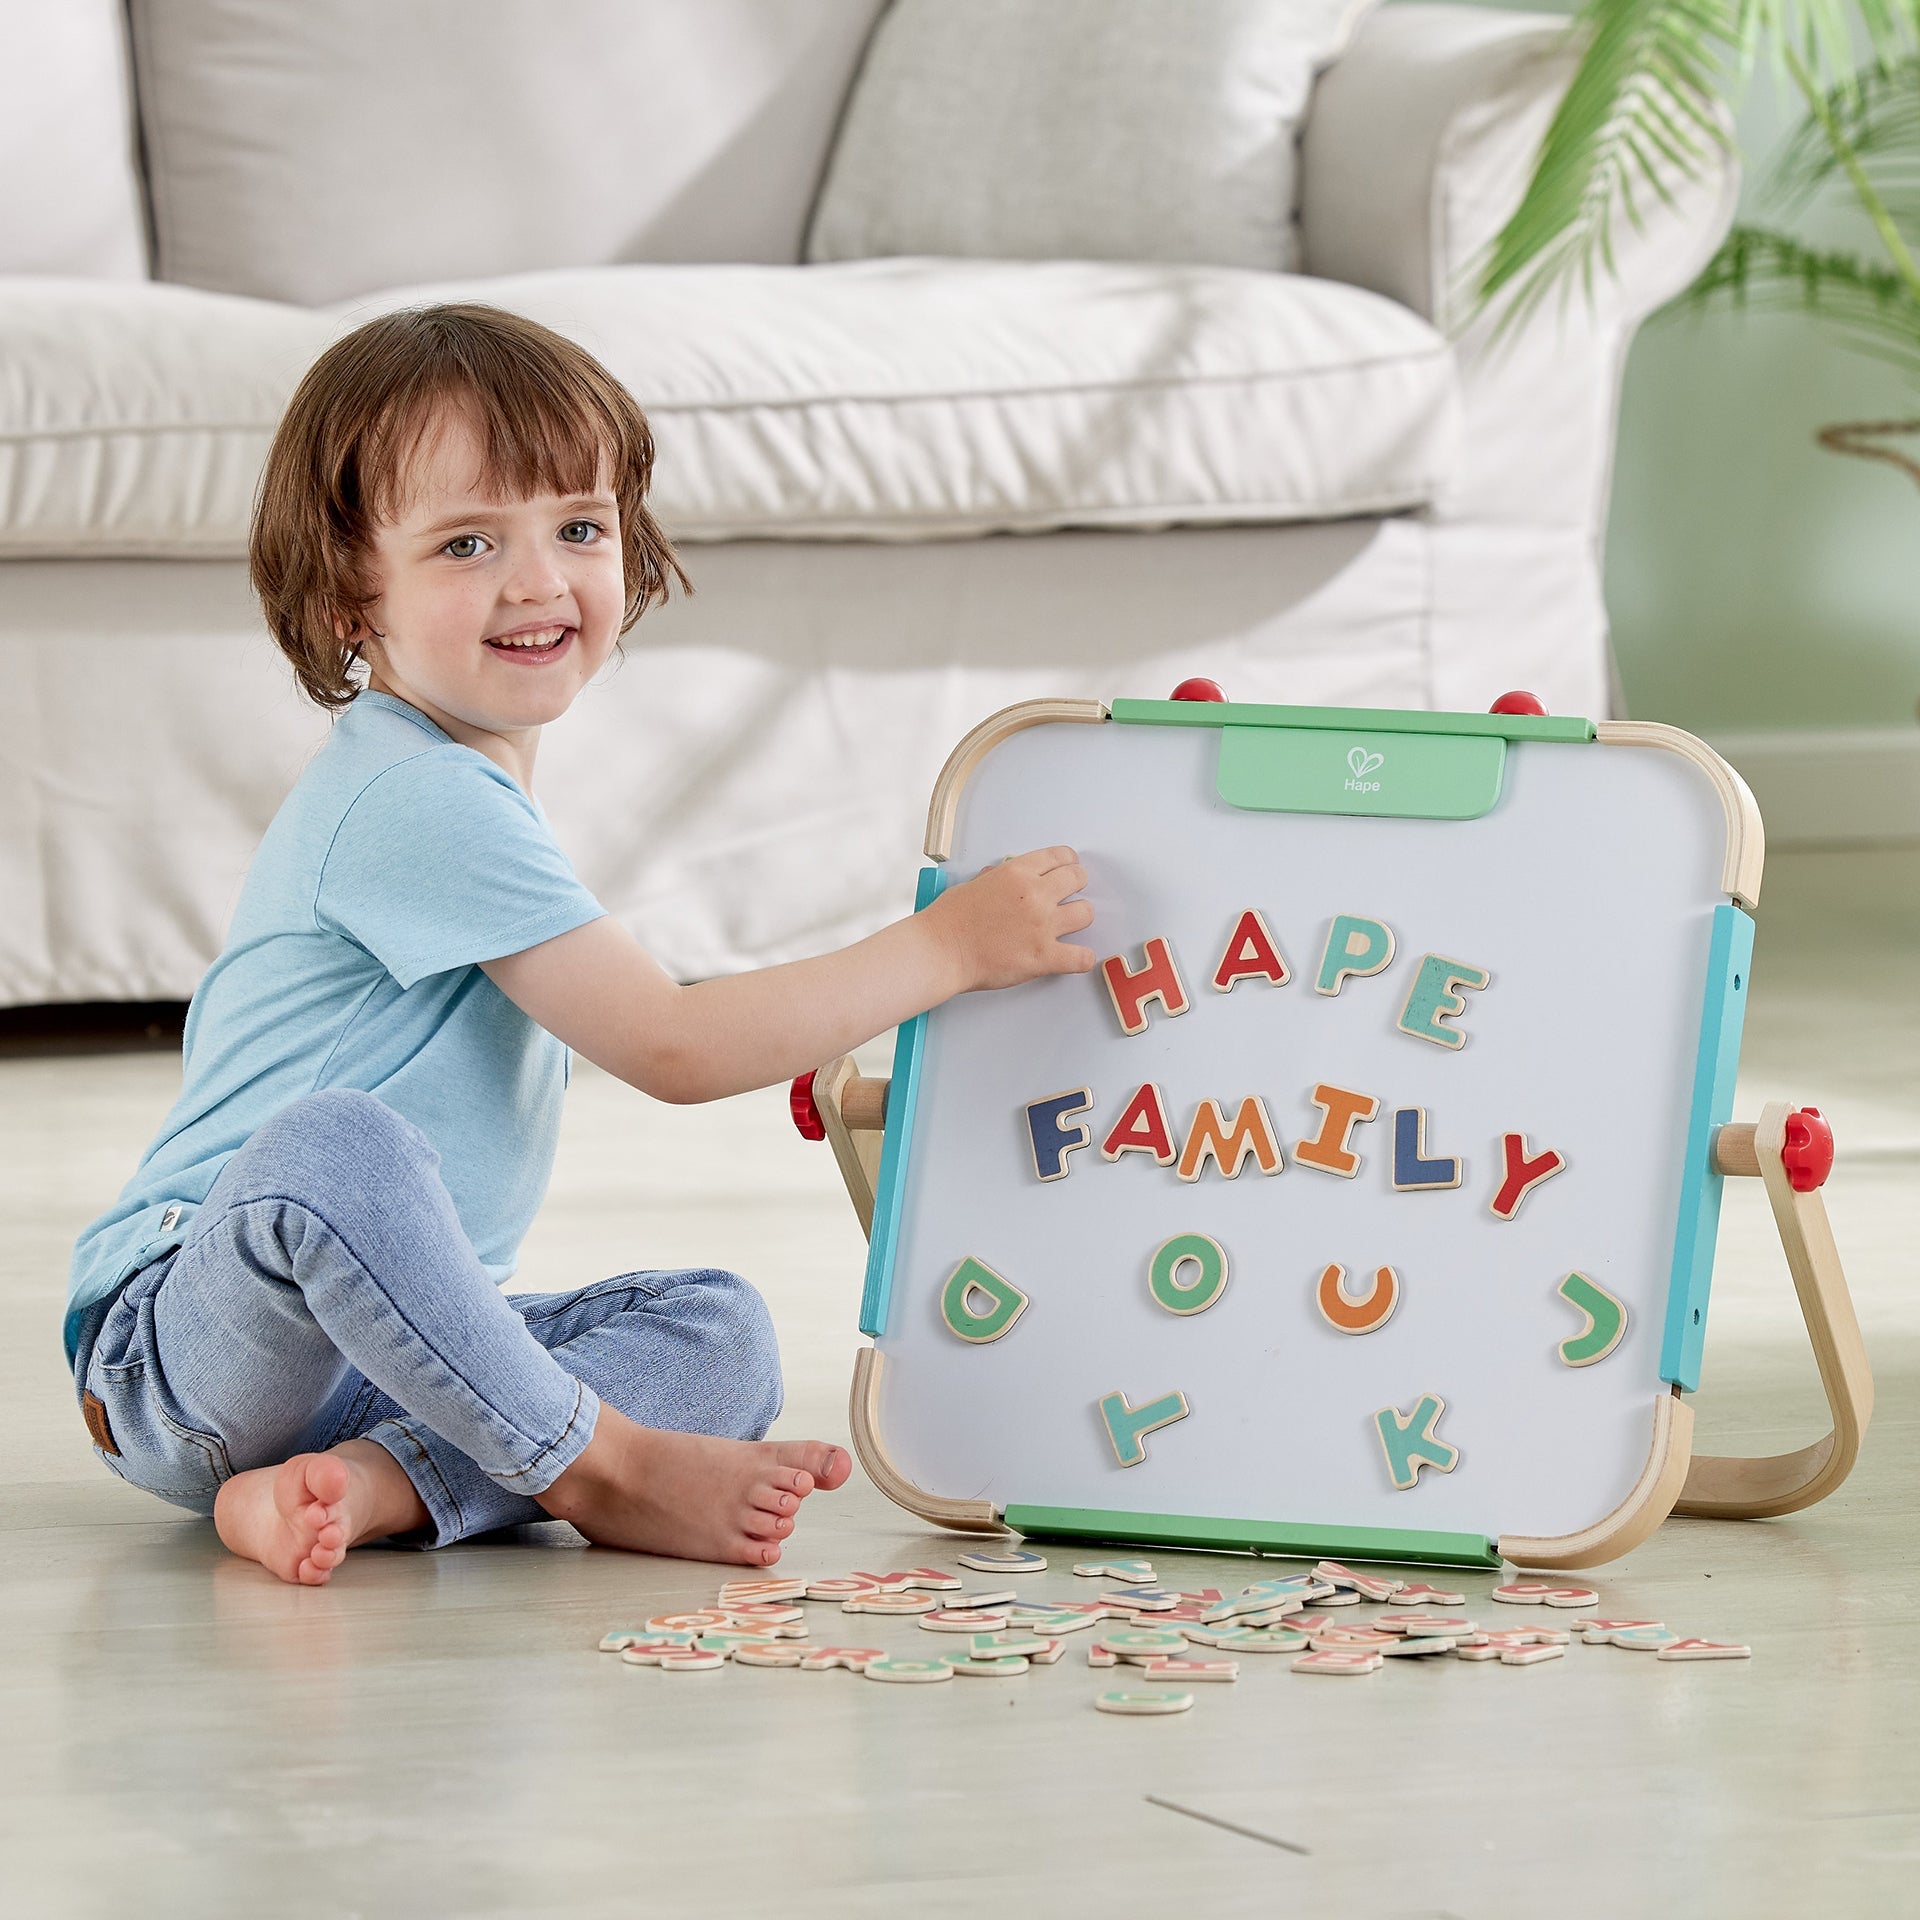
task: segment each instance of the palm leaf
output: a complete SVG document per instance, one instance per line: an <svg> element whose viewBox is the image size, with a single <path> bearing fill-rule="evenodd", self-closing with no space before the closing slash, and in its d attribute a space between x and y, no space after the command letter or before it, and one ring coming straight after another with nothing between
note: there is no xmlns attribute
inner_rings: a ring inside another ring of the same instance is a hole
<svg viewBox="0 0 1920 1920"><path fill-rule="evenodd" d="M1590 0L1575 29L1586 37L1584 54L1546 132L1524 198L1489 247L1478 277L1483 302L1508 294L1511 303L1503 325L1526 315L1557 282L1591 289L1596 267L1612 268L1612 240L1621 218L1638 225L1643 197L1670 198L1672 177L1701 172L1726 139L1717 115L1720 48L1730 37L1735 23L1719 0Z"/></svg>
<svg viewBox="0 0 1920 1920"><path fill-rule="evenodd" d="M1522 199L1477 267L1479 305L1507 298L1503 329L1531 311L1555 284L1592 290L1596 269L1613 270L1612 245L1621 220L1638 227L1647 200L1671 201L1677 183L1700 177L1727 146L1720 101L1764 59L1793 74L1796 83L1843 90L1855 67L1859 31L1883 65L1912 49L1920 32L1920 0L1585 0L1571 30L1582 50L1577 70L1551 121Z"/></svg>
<svg viewBox="0 0 1920 1920"><path fill-rule="evenodd" d="M1833 125L1856 157L1893 218L1909 236L1920 235L1920 55L1910 53L1884 65L1871 67L1828 93L1825 104ZM1769 198L1785 211L1800 211L1825 191L1850 187L1840 157L1818 117L1808 117L1785 144L1769 181Z"/></svg>
<svg viewBox="0 0 1920 1920"><path fill-rule="evenodd" d="M1681 309L1705 310L1723 304L1747 311L1807 313L1835 328L1855 349L1889 362L1920 380L1920 304L1900 273L1845 252L1819 250L1781 232L1742 226L1734 229L1703 275L1676 306Z"/></svg>

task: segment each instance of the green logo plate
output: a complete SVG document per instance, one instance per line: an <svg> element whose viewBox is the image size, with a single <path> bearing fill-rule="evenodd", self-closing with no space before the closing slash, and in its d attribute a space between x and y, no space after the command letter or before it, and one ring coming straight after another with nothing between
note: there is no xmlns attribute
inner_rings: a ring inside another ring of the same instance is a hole
<svg viewBox="0 0 1920 1920"><path fill-rule="evenodd" d="M1501 795L1507 741L1497 737L1440 734L1356 732L1225 725L1221 730L1216 789L1224 802L1248 810L1410 818L1473 819L1490 812Z"/></svg>

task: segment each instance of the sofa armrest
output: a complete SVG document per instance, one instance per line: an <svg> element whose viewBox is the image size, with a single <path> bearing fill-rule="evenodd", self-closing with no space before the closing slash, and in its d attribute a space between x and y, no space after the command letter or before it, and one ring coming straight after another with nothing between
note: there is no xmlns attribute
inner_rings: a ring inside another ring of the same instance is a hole
<svg viewBox="0 0 1920 1920"><path fill-rule="evenodd" d="M1475 282L1487 248L1521 199L1535 153L1577 64L1564 19L1459 5L1398 4L1374 10L1315 89L1303 137L1301 212L1304 271L1372 290L1409 306L1454 337L1466 429L1460 465L1434 503L1441 518L1582 528L1596 545L1604 522L1620 376L1627 346L1639 321L1683 290L1711 258L1733 217L1739 170L1730 150L1710 157L1697 180L1675 185L1670 206L1643 192L1639 227L1623 222L1614 239L1614 272L1597 271L1590 292L1574 281L1540 301L1520 325L1497 335L1498 310L1476 310Z"/></svg>
<svg viewBox="0 0 1920 1920"><path fill-rule="evenodd" d="M1305 271L1385 293L1452 332L1473 320L1475 271L1486 249L1519 202L1535 153L1577 64L1564 19L1471 6L1403 4L1378 8L1363 22L1345 53L1316 86L1303 136L1301 219ZM1617 276L1596 280L1597 305L1614 316L1635 322L1682 290L1710 258L1731 219L1738 170L1729 154L1711 161L1701 180L1679 188L1673 210L1642 193L1644 224L1616 236Z"/></svg>

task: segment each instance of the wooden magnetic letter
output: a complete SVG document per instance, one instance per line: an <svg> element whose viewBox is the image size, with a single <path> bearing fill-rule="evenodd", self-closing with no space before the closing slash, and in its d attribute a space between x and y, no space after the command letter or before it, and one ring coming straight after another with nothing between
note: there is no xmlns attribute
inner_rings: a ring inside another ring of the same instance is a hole
<svg viewBox="0 0 1920 1920"><path fill-rule="evenodd" d="M1290 976L1283 958L1261 914L1256 909L1248 909L1239 916L1212 982L1217 991L1228 992L1242 979L1259 977L1276 986L1286 983Z"/></svg>
<svg viewBox="0 0 1920 1920"><path fill-rule="evenodd" d="M1455 990L1463 987L1473 990L1485 989L1492 977L1486 970L1430 952L1421 959L1397 1023L1402 1032L1456 1050L1465 1045L1467 1034L1448 1023L1466 1012L1466 1004Z"/></svg>
<svg viewBox="0 0 1920 1920"><path fill-rule="evenodd" d="M1228 1281L1228 1262L1218 1242L1203 1234L1187 1233L1170 1238L1153 1254L1149 1270L1149 1287L1154 1300L1168 1311L1182 1316L1199 1313L1216 1302ZM1181 1276L1183 1267L1195 1269L1183 1282Z"/></svg>
<svg viewBox="0 0 1920 1920"><path fill-rule="evenodd" d="M1211 1099L1199 1102L1179 1159L1178 1174L1183 1181L1198 1181L1208 1158L1212 1156L1223 1176L1237 1178L1246 1155L1252 1153L1262 1174L1271 1175L1282 1169L1283 1157L1262 1100L1256 1095L1244 1099L1230 1128L1225 1121L1218 1104Z"/></svg>
<svg viewBox="0 0 1920 1920"><path fill-rule="evenodd" d="M1027 1295L970 1255L960 1262L944 1287L941 1300L942 1317L950 1331L971 1344L985 1344L998 1339L1008 1332L1030 1303ZM972 1301L975 1295L984 1296L986 1304L977 1308Z"/></svg>
<svg viewBox="0 0 1920 1920"><path fill-rule="evenodd" d="M1094 1103L1091 1092L1086 1087L1056 1094L1028 1104L1024 1110L1036 1176L1043 1182L1061 1179L1069 1173L1068 1154L1089 1144L1091 1136L1085 1123L1063 1124L1070 1115L1087 1111Z"/></svg>
<svg viewBox="0 0 1920 1920"><path fill-rule="evenodd" d="M1443 1398L1431 1393L1424 1394L1405 1417L1391 1406L1378 1410L1375 1420L1394 1486L1402 1491L1414 1487L1421 1467L1430 1466L1441 1472L1452 1472L1460 1457L1458 1449L1437 1438L1434 1429L1446 1406Z"/></svg>
<svg viewBox="0 0 1920 1920"><path fill-rule="evenodd" d="M1456 1157L1427 1158L1424 1138L1425 1110L1417 1107L1396 1109L1394 1115L1393 1188L1402 1192L1453 1189L1461 1184L1461 1161Z"/></svg>
<svg viewBox="0 0 1920 1920"><path fill-rule="evenodd" d="M1148 1025L1146 1005L1157 998L1169 1017L1188 1011L1189 1001L1167 939L1157 936L1145 942L1143 965L1137 970L1127 969L1124 955L1111 956L1102 962L1101 972L1123 1032L1131 1036L1144 1032Z"/></svg>
<svg viewBox="0 0 1920 1920"><path fill-rule="evenodd" d="M1102 1158L1114 1163L1126 1152L1146 1152L1161 1166L1171 1166L1177 1157L1159 1087L1153 1083L1144 1083L1135 1091L1100 1147Z"/></svg>
<svg viewBox="0 0 1920 1920"><path fill-rule="evenodd" d="M1388 1265L1376 1268L1369 1291L1356 1300L1344 1291L1345 1269L1336 1263L1324 1268L1315 1293L1318 1309L1328 1324L1344 1334L1359 1335L1372 1332L1385 1325L1397 1306L1400 1295L1400 1283L1395 1269Z"/></svg>
<svg viewBox="0 0 1920 1920"><path fill-rule="evenodd" d="M1583 1332L1558 1343L1558 1355L1567 1366L1582 1367L1596 1363L1611 1354L1624 1336L1628 1321L1626 1304L1586 1276L1577 1272L1567 1275L1556 1292L1587 1319Z"/></svg>
<svg viewBox="0 0 1920 1920"><path fill-rule="evenodd" d="M1346 1145L1354 1125L1375 1119L1380 1105L1377 1097L1324 1083L1313 1088L1312 1101L1322 1112L1322 1125L1314 1139L1300 1142L1295 1149L1295 1161L1347 1178L1355 1176L1361 1164L1359 1155Z"/></svg>
<svg viewBox="0 0 1920 1920"><path fill-rule="evenodd" d="M1316 993L1336 996L1347 977L1367 977L1381 972L1392 960L1395 946L1393 933L1384 923L1370 918L1342 914L1332 919L1315 986Z"/></svg>
<svg viewBox="0 0 1920 1920"><path fill-rule="evenodd" d="M1501 1135L1504 1169L1502 1182L1491 1204L1491 1210L1499 1219L1510 1220L1516 1216L1522 1202L1534 1188L1564 1168L1567 1161L1552 1148L1531 1159L1527 1156L1525 1134L1510 1132Z"/></svg>
<svg viewBox="0 0 1920 1920"><path fill-rule="evenodd" d="M1138 1408L1130 1407L1122 1393L1115 1392L1102 1397L1098 1406L1117 1459L1122 1467L1136 1466L1147 1457L1143 1442L1145 1435L1187 1417L1190 1410L1184 1393L1175 1390Z"/></svg>

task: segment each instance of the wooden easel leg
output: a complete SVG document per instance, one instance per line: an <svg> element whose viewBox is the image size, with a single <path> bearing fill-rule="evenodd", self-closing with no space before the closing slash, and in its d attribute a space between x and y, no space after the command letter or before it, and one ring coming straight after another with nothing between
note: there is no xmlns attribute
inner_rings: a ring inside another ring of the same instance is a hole
<svg viewBox="0 0 1920 1920"><path fill-rule="evenodd" d="M1856 1317L1820 1192L1796 1192L1783 1157L1790 1107L1784 1102L1766 1106L1752 1136L1752 1155L1766 1188L1811 1339L1834 1424L1829 1435L1794 1453L1765 1457L1695 1457L1676 1508L1680 1512L1726 1518L1759 1518L1785 1514L1810 1506L1836 1489L1851 1471L1872 1411L1873 1385ZM1741 1153L1721 1148L1717 1154L1722 1172L1752 1171Z"/></svg>

